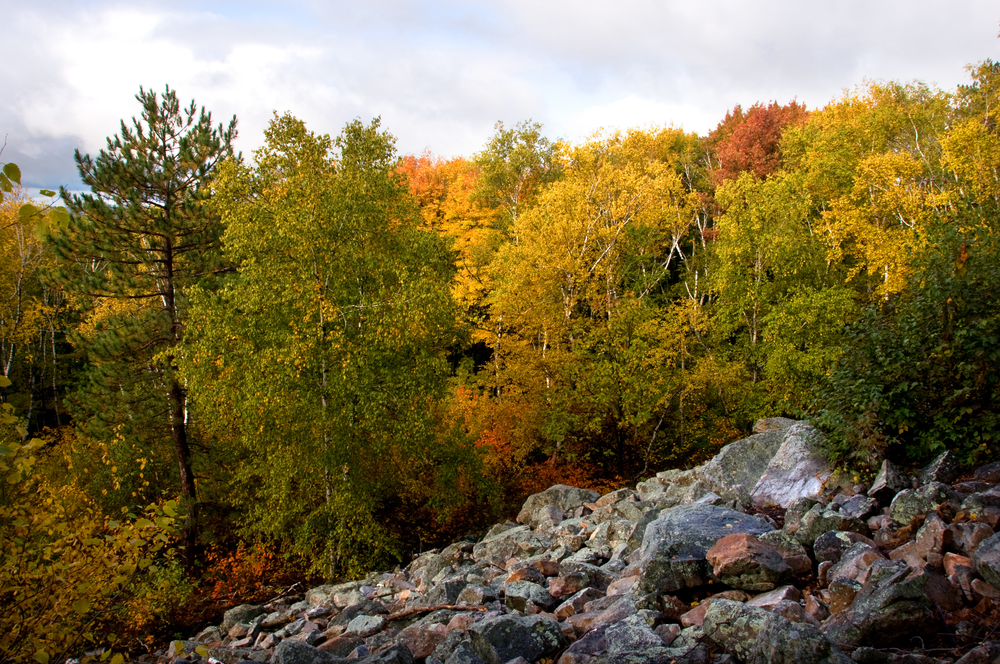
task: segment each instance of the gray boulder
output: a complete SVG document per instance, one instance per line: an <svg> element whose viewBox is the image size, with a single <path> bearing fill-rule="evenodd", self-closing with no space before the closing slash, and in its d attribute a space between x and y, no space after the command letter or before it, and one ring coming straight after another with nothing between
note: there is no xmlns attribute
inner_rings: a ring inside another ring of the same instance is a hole
<svg viewBox="0 0 1000 664"><path fill-rule="evenodd" d="M542 585L529 581L516 581L505 584L505 604L510 609L527 613L532 606L548 611L555 607L559 602Z"/></svg>
<svg viewBox="0 0 1000 664"><path fill-rule="evenodd" d="M537 511L548 505L554 505L558 507L565 513L571 513L585 503L594 503L600 496L599 492L562 485L555 485L542 492L529 496L518 515L517 519L518 523L526 524L531 522Z"/></svg>
<svg viewBox="0 0 1000 664"><path fill-rule="evenodd" d="M786 508L798 498L819 496L833 471L829 464L818 448L818 444L822 439L822 434L808 423L800 422L780 431L785 435L781 443L751 492L753 503L760 506L775 505Z"/></svg>
<svg viewBox="0 0 1000 664"><path fill-rule="evenodd" d="M296 640L285 640L276 646L272 660L276 664L346 664L357 661L345 658L337 657L304 642Z"/></svg>
<svg viewBox="0 0 1000 664"><path fill-rule="evenodd" d="M519 526L499 533L493 536L489 535L473 547L473 559L477 562L490 562L502 566L511 558L526 558L542 552L551 546L551 540L532 531L530 526Z"/></svg>
<svg viewBox="0 0 1000 664"><path fill-rule="evenodd" d="M778 429L750 436L724 446L716 456L702 467L699 475L710 491L714 492L726 500L735 500L742 504L750 504L750 492L758 483L785 438L785 430Z"/></svg>
<svg viewBox="0 0 1000 664"><path fill-rule="evenodd" d="M885 505L900 491L910 487L909 479L888 460L884 460L876 477L871 487L868 492L868 495L878 500L881 504Z"/></svg>
<svg viewBox="0 0 1000 664"><path fill-rule="evenodd" d="M743 664L797 664L806 662L820 664L853 664L851 660L832 644L820 630L808 623L794 622L776 613L724 599L713 599L705 615L703 626L705 637L724 651L736 656Z"/></svg>
<svg viewBox="0 0 1000 664"><path fill-rule="evenodd" d="M885 647L896 640L914 634L936 634L941 627L939 613L928 593L928 583L931 579L930 575L922 570L913 570L901 561L877 560L871 564L868 580L854 598L849 608L830 617L822 627L830 640L841 647L850 648L864 645L876 647Z"/></svg>
<svg viewBox="0 0 1000 664"><path fill-rule="evenodd" d="M865 534L869 532L865 523L859 519L830 508L820 503L816 503L802 517L794 534L799 542L806 546L812 546L819 537L829 531L847 531Z"/></svg>
<svg viewBox="0 0 1000 664"><path fill-rule="evenodd" d="M976 572L989 584L996 588L1000 588L1000 532L981 542L973 555L973 562Z"/></svg>
<svg viewBox="0 0 1000 664"><path fill-rule="evenodd" d="M550 618L537 615L518 617L510 615L503 615L493 618L487 618L470 626L468 631L480 634L492 645L501 661L506 662L519 656L529 661L535 661L542 657L556 653L567 645L568 641L556 621Z"/></svg>
<svg viewBox="0 0 1000 664"><path fill-rule="evenodd" d="M640 552L638 593L670 593L688 587L697 587L707 582L712 569L706 558L707 551L722 537L736 533L763 534L774 529L763 519L724 508L710 505L693 505L669 509L647 526Z"/></svg>
<svg viewBox="0 0 1000 664"><path fill-rule="evenodd" d="M248 623L253 619L268 612L262 606L247 604L242 604L228 610L224 614L223 620L219 629L224 634L228 633L231 628L239 623Z"/></svg>
<svg viewBox="0 0 1000 664"><path fill-rule="evenodd" d="M959 466L957 457L951 450L946 450L937 457L927 466L922 470L919 480L920 484L927 484L931 482L940 482L946 484L950 484L958 477L959 471Z"/></svg>

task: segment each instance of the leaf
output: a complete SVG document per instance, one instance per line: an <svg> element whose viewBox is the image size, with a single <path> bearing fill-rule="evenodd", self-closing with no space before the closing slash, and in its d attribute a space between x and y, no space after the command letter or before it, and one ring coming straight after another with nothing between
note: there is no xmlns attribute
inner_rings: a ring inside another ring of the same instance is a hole
<svg viewBox="0 0 1000 664"><path fill-rule="evenodd" d="M10 379L5 376L0 375L0 387L8 387L12 385L12 381L10 381Z"/></svg>
<svg viewBox="0 0 1000 664"><path fill-rule="evenodd" d="M195 652L203 658L207 658L208 654L208 648L204 645L199 645L195 648Z"/></svg>
<svg viewBox="0 0 1000 664"><path fill-rule="evenodd" d="M41 189L38 194L48 197L53 197L55 196L57 192L47 189Z"/></svg>
<svg viewBox="0 0 1000 664"><path fill-rule="evenodd" d="M169 517L176 517L176 505L175 501L169 501L164 504L162 509L164 514Z"/></svg>
<svg viewBox="0 0 1000 664"><path fill-rule="evenodd" d="M3 445L0 445L0 456L6 456L12 454L12 450L8 447Z"/></svg>
<svg viewBox="0 0 1000 664"><path fill-rule="evenodd" d="M3 168L2 173L8 178L19 185L21 184L21 173L18 166L14 163L7 163Z"/></svg>
<svg viewBox="0 0 1000 664"><path fill-rule="evenodd" d="M92 606L90 601L84 598L81 598L72 603L72 607L75 612L81 615L85 614L91 610Z"/></svg>
<svg viewBox="0 0 1000 664"><path fill-rule="evenodd" d="M115 654L110 660L110 664L122 664L124 663L124 659L123 655L119 654Z"/></svg>
<svg viewBox="0 0 1000 664"><path fill-rule="evenodd" d="M135 527L140 529L154 525L149 519L143 518L135 522Z"/></svg>
<svg viewBox="0 0 1000 664"><path fill-rule="evenodd" d="M13 188L11 183L9 179L4 175L0 173L0 190L7 192L11 192Z"/></svg>
<svg viewBox="0 0 1000 664"><path fill-rule="evenodd" d="M20 206L18 213L19 219L23 222L29 222L34 217L37 212L36 207L29 203L27 203Z"/></svg>
<svg viewBox="0 0 1000 664"><path fill-rule="evenodd" d="M50 657L48 653L44 650L37 650L34 655L34 659L40 664L48 664Z"/></svg>

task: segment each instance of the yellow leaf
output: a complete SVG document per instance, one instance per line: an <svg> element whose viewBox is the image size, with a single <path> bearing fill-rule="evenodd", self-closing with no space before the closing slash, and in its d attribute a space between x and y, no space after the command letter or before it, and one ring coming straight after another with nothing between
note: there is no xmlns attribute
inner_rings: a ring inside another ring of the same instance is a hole
<svg viewBox="0 0 1000 664"><path fill-rule="evenodd" d="M115 654L111 659L110 664L123 664L124 662L124 657L120 654Z"/></svg>
<svg viewBox="0 0 1000 664"><path fill-rule="evenodd" d="M48 664L50 657L46 651L42 650L37 650L34 655L34 659L41 664Z"/></svg>

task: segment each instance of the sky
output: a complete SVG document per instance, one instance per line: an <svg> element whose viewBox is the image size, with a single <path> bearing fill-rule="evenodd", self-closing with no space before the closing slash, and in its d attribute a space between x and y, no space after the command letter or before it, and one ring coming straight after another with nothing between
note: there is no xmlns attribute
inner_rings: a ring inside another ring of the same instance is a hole
<svg viewBox="0 0 1000 664"><path fill-rule="evenodd" d="M379 117L403 154L429 152L442 156L472 156L492 137L497 120L509 126L528 119L542 123L547 137L578 142L600 130L671 125L704 135L736 104L796 100L817 109L867 81L921 81L948 91L967 81L966 65L1000 57L1000 5L994 0L840 0L836 2L704 0L570 0L313 1L117 1L1 0L0 139L7 139L0 162L18 162L28 187L80 189L73 150L96 155L122 121L140 113L135 97L140 87L161 92L168 84L183 101L206 106L218 123L238 117L238 148L247 156L263 142L263 130L275 113L292 112L316 132L335 134L350 120Z"/></svg>

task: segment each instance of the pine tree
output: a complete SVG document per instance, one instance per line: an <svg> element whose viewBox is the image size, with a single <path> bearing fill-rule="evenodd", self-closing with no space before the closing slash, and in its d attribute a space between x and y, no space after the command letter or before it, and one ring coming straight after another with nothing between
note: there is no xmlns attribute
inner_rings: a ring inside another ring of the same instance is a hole
<svg viewBox="0 0 1000 664"><path fill-rule="evenodd" d="M185 289L222 270L219 240L223 225L206 204L210 196L209 177L219 162L232 157L237 118L214 127L210 113L192 103L184 109L168 85L162 96L141 88L136 98L142 106L141 118L121 123L120 133L110 138L96 158L75 152L81 179L92 191L78 195L61 192L72 214L68 223L50 236L62 263L58 277L90 311L75 340L87 356L90 367L74 398L79 424L96 438L130 449L131 455L119 454L126 463L141 449L169 469L169 456L175 456L178 484L156 489L179 490L190 511L197 497L188 438L185 389L173 370L179 345L182 341L186 312ZM134 486L117 488L134 489L148 483L134 479Z"/></svg>

